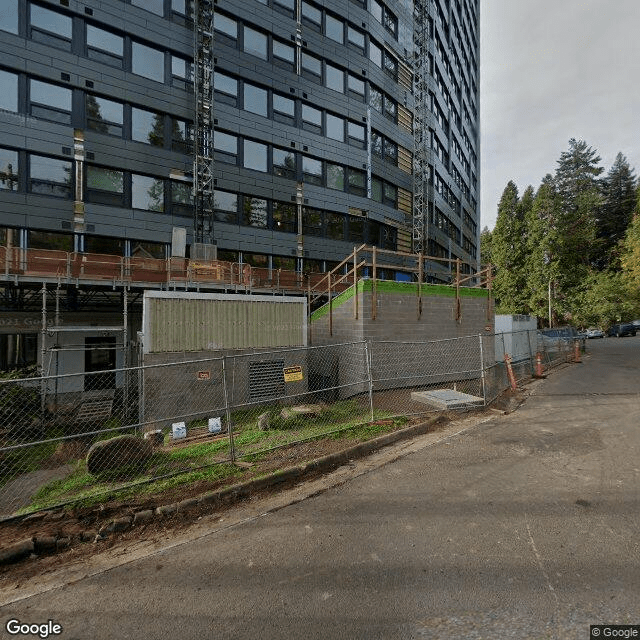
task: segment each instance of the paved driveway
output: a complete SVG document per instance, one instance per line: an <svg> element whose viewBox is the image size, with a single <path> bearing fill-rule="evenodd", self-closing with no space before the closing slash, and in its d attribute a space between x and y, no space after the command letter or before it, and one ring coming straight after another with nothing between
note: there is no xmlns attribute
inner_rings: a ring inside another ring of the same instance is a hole
<svg viewBox="0 0 640 640"><path fill-rule="evenodd" d="M346 638L540 639L589 638L589 625L614 622L640 625L640 341L639 337L589 342L590 354L582 364L565 368L538 385L525 405L511 415L494 417L474 428L352 478L335 488L260 516L260 504L252 505L253 516L226 528L218 522L215 532L205 528L191 541L0 608L0 620L16 617L25 622L55 621L63 626L62 638L200 639L205 638Z"/></svg>

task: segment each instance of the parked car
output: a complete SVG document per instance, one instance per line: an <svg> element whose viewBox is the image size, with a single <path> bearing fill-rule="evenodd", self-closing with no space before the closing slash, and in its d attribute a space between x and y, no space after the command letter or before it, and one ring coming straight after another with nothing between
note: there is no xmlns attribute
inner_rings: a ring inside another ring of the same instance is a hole
<svg viewBox="0 0 640 640"><path fill-rule="evenodd" d="M628 336L635 336L637 331L635 326L631 323L618 323L613 325L608 329L607 334L609 336L621 337Z"/></svg>
<svg viewBox="0 0 640 640"><path fill-rule="evenodd" d="M586 338L591 339L600 338L604 338L604 333L600 328L594 327L590 327L585 331Z"/></svg>
<svg viewBox="0 0 640 640"><path fill-rule="evenodd" d="M557 347L561 345L565 348L571 348L575 340L579 341L582 349L584 349L585 343L585 336L581 334L572 326L564 326L541 330L539 338L542 340L542 346L547 347Z"/></svg>

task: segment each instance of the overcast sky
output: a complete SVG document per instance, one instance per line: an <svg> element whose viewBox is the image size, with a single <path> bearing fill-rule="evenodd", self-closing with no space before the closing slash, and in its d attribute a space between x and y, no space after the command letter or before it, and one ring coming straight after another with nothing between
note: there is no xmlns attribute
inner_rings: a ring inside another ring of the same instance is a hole
<svg viewBox="0 0 640 640"><path fill-rule="evenodd" d="M640 0L481 0L481 227L494 228L497 204L508 181L513 179L521 194L530 183L537 190L544 175L555 171L560 154L567 149L569 138L583 139L599 153L606 174L620 150L639 174L640 163Z"/></svg>

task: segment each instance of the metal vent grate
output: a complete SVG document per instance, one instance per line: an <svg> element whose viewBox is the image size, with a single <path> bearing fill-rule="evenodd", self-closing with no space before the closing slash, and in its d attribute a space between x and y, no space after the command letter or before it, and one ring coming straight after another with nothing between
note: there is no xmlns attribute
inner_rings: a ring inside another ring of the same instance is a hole
<svg viewBox="0 0 640 640"><path fill-rule="evenodd" d="M249 398L250 402L254 402L272 399L284 396L285 391L284 376L283 372L284 366L284 360L272 360L274 361L253 362L249 363Z"/></svg>

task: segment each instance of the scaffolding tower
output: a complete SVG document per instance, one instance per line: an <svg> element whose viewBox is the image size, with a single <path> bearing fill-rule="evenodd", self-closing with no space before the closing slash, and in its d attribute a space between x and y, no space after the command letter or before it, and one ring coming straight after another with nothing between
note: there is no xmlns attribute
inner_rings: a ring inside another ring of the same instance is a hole
<svg viewBox="0 0 640 640"><path fill-rule="evenodd" d="M210 248L215 244L213 232L214 208L214 126L215 122L214 97L214 0L194 0L194 102L195 106L193 140L194 167L193 171L194 219L194 242L195 258L213 259L216 255L207 255L207 244Z"/></svg>
<svg viewBox="0 0 640 640"><path fill-rule="evenodd" d="M430 38L429 27L429 8L430 0L414 0L413 32L414 46L413 62L414 70L414 124L413 128L414 142L413 201L412 224L413 252L418 253L428 253L428 210L430 182L430 172L431 150L429 120L430 108L429 89L428 91Z"/></svg>

